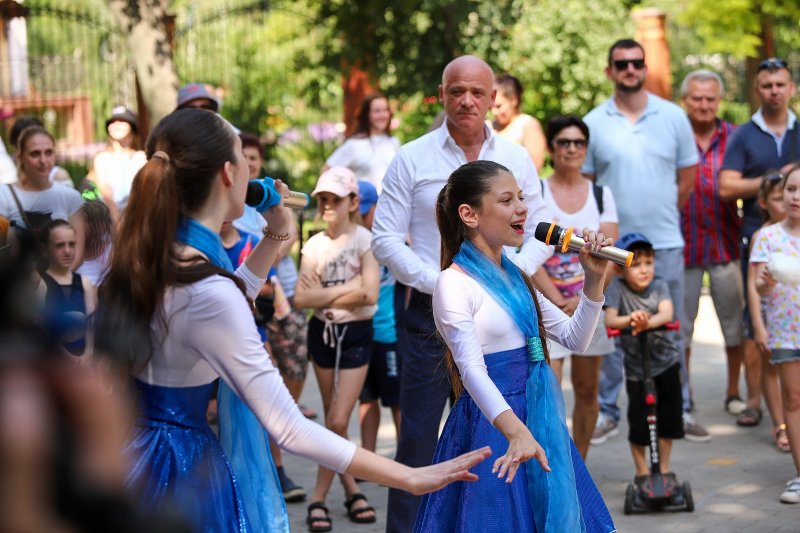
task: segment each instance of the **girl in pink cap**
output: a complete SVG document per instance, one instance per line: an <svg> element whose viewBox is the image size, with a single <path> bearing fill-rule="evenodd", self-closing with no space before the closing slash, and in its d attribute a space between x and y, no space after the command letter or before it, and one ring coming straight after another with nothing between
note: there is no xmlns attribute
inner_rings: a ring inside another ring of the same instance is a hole
<svg viewBox="0 0 800 533"><path fill-rule="evenodd" d="M380 281L379 266L370 249L372 233L360 225L358 183L352 171L345 167L332 167L321 175L312 194L317 198L318 211L327 228L309 239L301 251L300 271L295 293L295 305L315 310L309 322L307 340L309 353L322 396L326 427L347 439L348 422L363 386L372 349L373 335L372 319L375 313ZM307 523L310 531L329 531L332 524L325 500L334 476L333 470L320 467L308 511ZM352 476L343 473L340 477L344 487L349 518L356 523L370 523L376 520L374 509L368 503Z"/></svg>

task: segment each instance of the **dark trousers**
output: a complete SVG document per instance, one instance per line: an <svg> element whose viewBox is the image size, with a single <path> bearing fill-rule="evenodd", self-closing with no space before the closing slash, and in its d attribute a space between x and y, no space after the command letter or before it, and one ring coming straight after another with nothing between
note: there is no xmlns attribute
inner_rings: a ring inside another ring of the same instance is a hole
<svg viewBox="0 0 800 533"><path fill-rule="evenodd" d="M398 336L398 352L403 363L401 368L400 391L401 426L396 458L398 462L414 467L430 465L437 445L439 427L444 407L452 389L444 357L445 349L436 331L433 319L430 296L398 284L395 295ZM400 490L390 489L389 493L386 531L390 533L407 533L413 530L421 498Z"/></svg>

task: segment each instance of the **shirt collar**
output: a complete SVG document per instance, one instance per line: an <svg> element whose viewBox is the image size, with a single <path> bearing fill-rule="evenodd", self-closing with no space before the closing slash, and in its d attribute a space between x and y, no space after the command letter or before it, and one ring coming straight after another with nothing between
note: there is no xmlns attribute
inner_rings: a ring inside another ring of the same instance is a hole
<svg viewBox="0 0 800 533"><path fill-rule="evenodd" d="M763 131L770 134L774 134L768 127L763 116L763 112L761 106L752 116L751 118L754 124L755 124ZM794 112L790 109L788 112L787 130L793 129L797 118Z"/></svg>
<svg viewBox="0 0 800 533"><path fill-rule="evenodd" d="M658 112L657 101L649 91L645 91L647 95L647 104L645 110L639 118L639 120L648 115L653 114ZM613 96L606 101L606 112L610 115L624 116L623 114L616 105L615 96Z"/></svg>
<svg viewBox="0 0 800 533"><path fill-rule="evenodd" d="M709 143L709 146L707 151L711 151L719 142L725 128L725 122L721 119L718 116L715 120L715 128ZM700 150L699 144L697 142L697 138L695 135L696 144Z"/></svg>
<svg viewBox="0 0 800 533"><path fill-rule="evenodd" d="M438 140L438 145L442 147L447 147L448 141L454 146L458 146L449 131L447 124L447 119L446 116L443 122L436 132ZM485 137L484 146L490 149L494 149L495 139L495 135L491 128L490 128L484 122L484 127Z"/></svg>

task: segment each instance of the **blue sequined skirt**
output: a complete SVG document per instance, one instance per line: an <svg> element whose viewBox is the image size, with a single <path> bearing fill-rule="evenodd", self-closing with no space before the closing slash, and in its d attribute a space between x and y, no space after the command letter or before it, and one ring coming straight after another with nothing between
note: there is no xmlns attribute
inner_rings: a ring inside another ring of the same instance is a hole
<svg viewBox="0 0 800 533"><path fill-rule="evenodd" d="M531 532L575 532L606 533L615 531L615 527L604 502L570 437L565 422L563 397L551 369L544 361L530 363L525 348L485 355L489 375L515 413L529 428L546 453L552 472L545 473L535 460L528 461L517 473L511 485L490 472L494 461L505 453L508 447L508 441L485 417L468 393L464 392L451 411L439 440L433 462L438 463L483 446L491 446L493 455L472 469L481 478L476 482L457 482L424 497L417 518L415 531L422 533L459 532L470 533ZM533 424L527 423L530 410Z"/></svg>
<svg viewBox="0 0 800 533"><path fill-rule="evenodd" d="M214 532L251 532L250 527L237 484L230 465L217 440L207 423L205 413L213 391L214 383L201 386L178 388L156 386L134 380L140 403L139 419L131 440L123 452L132 465L126 484L138 494L142 509L177 512L193 523L195 531Z"/></svg>

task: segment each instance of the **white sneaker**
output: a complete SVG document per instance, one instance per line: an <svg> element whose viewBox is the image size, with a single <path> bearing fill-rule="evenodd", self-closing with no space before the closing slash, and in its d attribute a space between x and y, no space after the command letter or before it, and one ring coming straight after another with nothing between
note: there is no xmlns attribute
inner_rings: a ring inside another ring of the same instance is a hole
<svg viewBox="0 0 800 533"><path fill-rule="evenodd" d="M683 415L684 435L686 440L694 442L706 442L710 441L712 437L705 428L698 423L690 413L684 411Z"/></svg>
<svg viewBox="0 0 800 533"><path fill-rule="evenodd" d="M609 438L617 436L619 433L618 424L614 419L602 413L599 413L595 428L590 442L593 445L599 445L605 443Z"/></svg>
<svg viewBox="0 0 800 533"><path fill-rule="evenodd" d="M784 503L800 503L800 476L786 483L786 487L782 493L780 497L780 501Z"/></svg>

